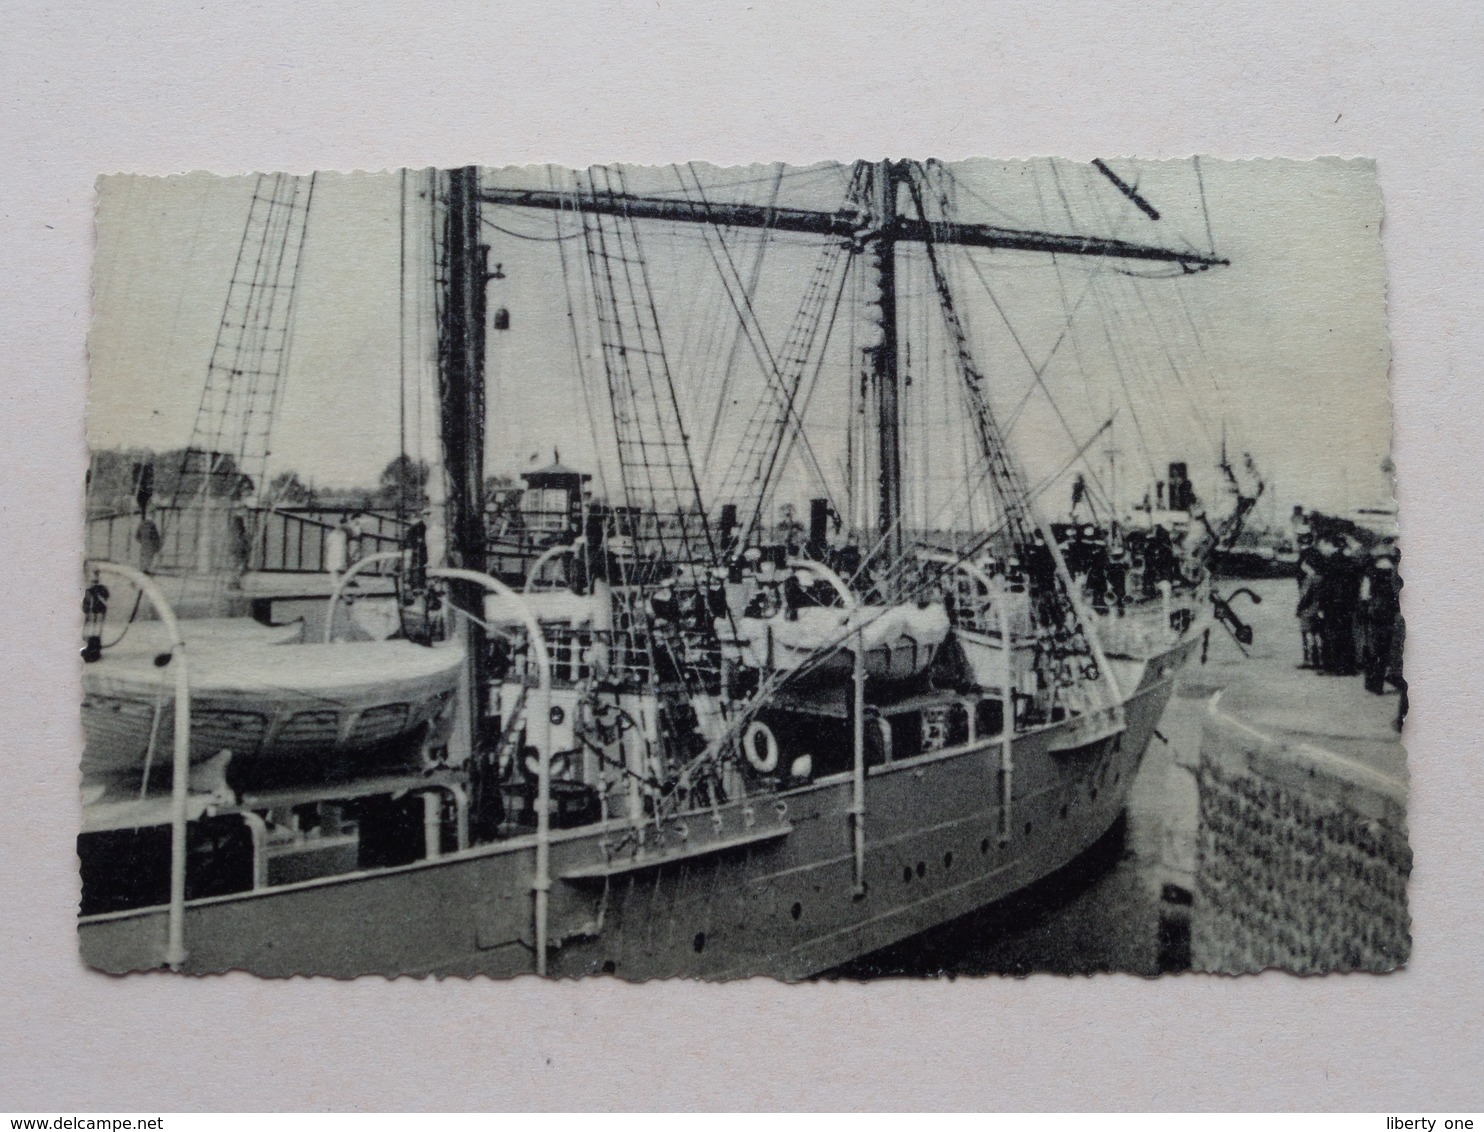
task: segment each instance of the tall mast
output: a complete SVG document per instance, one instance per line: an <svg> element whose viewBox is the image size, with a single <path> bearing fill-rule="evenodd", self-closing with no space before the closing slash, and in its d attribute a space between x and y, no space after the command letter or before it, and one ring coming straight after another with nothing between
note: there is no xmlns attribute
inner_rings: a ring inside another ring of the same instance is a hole
<svg viewBox="0 0 1484 1132"><path fill-rule="evenodd" d="M457 566L478 571L484 570L485 546L482 507L485 428L485 400L484 381L487 247L479 242L480 211L477 168L467 167L448 171L443 236L443 288L439 345L439 364L442 407L441 427L449 489L449 551Z"/></svg>
<svg viewBox="0 0 1484 1132"><path fill-rule="evenodd" d="M485 571L486 547L483 508L485 421L484 373L486 312L487 246L480 243L480 207L477 168L471 166L447 171L440 270L439 372L441 408L440 421L447 485L448 552L452 565L480 572ZM474 619L467 622L471 780L471 809L477 817L487 812L484 797L486 778L482 761L482 726L487 713L488 675L482 628L484 591L477 585L459 580L450 585L450 600Z"/></svg>
<svg viewBox="0 0 1484 1132"><path fill-rule="evenodd" d="M896 304L895 231L898 166L889 160L878 163L873 172L872 222L864 252L869 302L878 308L882 334L880 344L873 349L872 375L877 397L877 424L879 479L878 525L882 555L888 564L898 564L904 551L905 535L903 527L897 309Z"/></svg>

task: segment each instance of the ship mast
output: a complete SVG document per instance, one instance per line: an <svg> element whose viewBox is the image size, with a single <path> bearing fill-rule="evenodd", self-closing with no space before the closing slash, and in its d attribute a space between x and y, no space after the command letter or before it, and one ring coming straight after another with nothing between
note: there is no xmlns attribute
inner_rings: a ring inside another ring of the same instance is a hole
<svg viewBox="0 0 1484 1132"><path fill-rule="evenodd" d="M442 436L449 484L449 547L455 566L478 571L484 569L485 545L482 502L485 426L484 373L487 260L488 248L481 243L477 168L465 167L447 172L442 240L442 305L439 332L439 364Z"/></svg>
<svg viewBox="0 0 1484 1132"><path fill-rule="evenodd" d="M906 544L902 503L899 364L899 349L896 300L895 227L899 164L882 160L873 171L872 220L865 246L866 282L869 306L878 307L882 337L879 345L873 348L872 375L877 397L877 431L879 478L878 526L881 552L888 563L900 562Z"/></svg>
<svg viewBox="0 0 1484 1132"><path fill-rule="evenodd" d="M441 408L440 419L447 485L448 552L451 565L483 573L486 565L486 539L483 497L485 426L485 382L487 246L480 242L480 207L476 166L449 170L440 177L444 209L439 262L438 363ZM468 710L471 778L471 809L476 816L486 813L481 731L486 717L489 679L483 628L483 589L475 583L454 580L449 586L452 603L467 614Z"/></svg>

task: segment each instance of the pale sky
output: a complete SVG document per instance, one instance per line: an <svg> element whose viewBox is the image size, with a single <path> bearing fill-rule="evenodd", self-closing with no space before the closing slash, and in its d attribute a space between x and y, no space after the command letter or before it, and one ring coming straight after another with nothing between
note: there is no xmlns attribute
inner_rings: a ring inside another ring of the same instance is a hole
<svg viewBox="0 0 1484 1132"><path fill-rule="evenodd" d="M1182 278L1137 280L1114 269L1167 276L1166 266L979 250L950 257L955 295L1002 424L1020 414L1011 442L1034 481L1056 471L1113 410L1120 493L1128 504L1167 460L1184 459L1203 495L1213 496L1215 454L1224 421L1232 453L1252 452L1282 515L1294 501L1332 511L1384 502L1390 491L1381 467L1391 436L1380 197L1372 164L1358 160L1200 162L1204 209L1193 163L1106 160L1162 213L1153 223L1089 166L1064 162L972 162L954 166L960 219L1214 249L1233 265ZM412 454L434 457L429 320L399 319L402 179L394 174L320 175L304 248L291 366L274 430L269 474L289 467L323 485L369 484L396 453L404 424ZM252 190L251 178L111 176L100 180L89 437L94 446L181 447L188 442ZM561 448L564 461L595 470L600 450L581 394L558 248L576 273L583 247L570 216L489 208L486 235L506 277L490 285L489 305L510 310L511 330L490 335L487 470L517 474ZM694 226L661 225L641 229L656 305L692 435L708 434L729 315L706 244ZM906 251L898 269L904 334L917 342L919 379L908 396L908 470L925 485L954 478L956 406L926 385L944 340L920 252ZM844 430L859 321L841 314L807 422L822 463L843 490ZM813 237L777 239L765 253L755 304L770 345L779 350L819 248ZM772 169L698 169L708 200L767 201ZM407 243L409 311L426 288L424 176L412 174ZM844 177L819 167L786 176L779 203L829 208L839 204ZM743 347L722 445L764 388ZM486 171L490 184L567 184L566 174L539 169ZM674 169L629 170L631 189L678 193ZM745 277L758 244L753 237L728 236L728 248ZM592 299L579 271L572 276L580 322ZM590 330L583 329L586 367L599 375ZM1046 392L1032 392L1031 362L1044 367ZM1106 477L1105 438L1089 451ZM1061 484L1047 495L1051 511L1066 507ZM811 493L800 472L794 495Z"/></svg>

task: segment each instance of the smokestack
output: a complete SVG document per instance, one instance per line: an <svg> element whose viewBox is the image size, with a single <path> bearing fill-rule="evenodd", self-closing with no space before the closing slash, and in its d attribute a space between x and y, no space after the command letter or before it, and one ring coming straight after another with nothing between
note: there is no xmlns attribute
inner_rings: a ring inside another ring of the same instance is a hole
<svg viewBox="0 0 1484 1132"><path fill-rule="evenodd" d="M810 499L810 511L808 551L815 558L821 558L827 546L827 532L829 513L828 500L823 498Z"/></svg>

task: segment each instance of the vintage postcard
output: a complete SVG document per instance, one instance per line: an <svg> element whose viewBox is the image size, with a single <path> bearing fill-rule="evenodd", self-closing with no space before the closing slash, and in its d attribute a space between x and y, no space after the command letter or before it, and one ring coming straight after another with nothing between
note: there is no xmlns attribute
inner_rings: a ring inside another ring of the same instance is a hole
<svg viewBox="0 0 1484 1132"><path fill-rule="evenodd" d="M941 974L1393 969L1410 955L1400 557L1392 489L1385 282L1376 169L1367 161L1145 161L866 160L812 165L468 168L353 174L101 178L98 199L84 607L80 949L91 967L289 975L436 974L807 979Z"/></svg>

